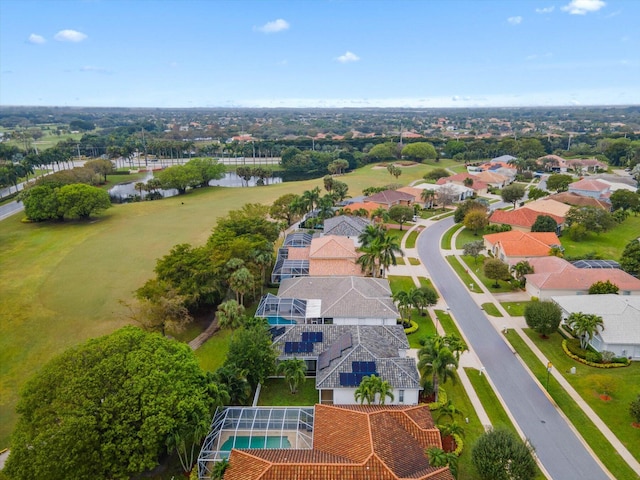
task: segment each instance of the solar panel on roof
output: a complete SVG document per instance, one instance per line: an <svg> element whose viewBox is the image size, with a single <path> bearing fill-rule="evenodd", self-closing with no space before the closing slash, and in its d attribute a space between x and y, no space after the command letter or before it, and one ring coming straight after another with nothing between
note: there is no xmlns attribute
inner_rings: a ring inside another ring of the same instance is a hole
<svg viewBox="0 0 640 480"><path fill-rule="evenodd" d="M300 342L300 346L299 344L300 350L298 350L302 353L309 353L313 352L313 343L311 342Z"/></svg>
<svg viewBox="0 0 640 480"><path fill-rule="evenodd" d="M301 338L303 342L305 342L309 341L309 336L310 332L302 332Z"/></svg>
<svg viewBox="0 0 640 480"><path fill-rule="evenodd" d="M316 342L323 342L323 332L316 332Z"/></svg>
<svg viewBox="0 0 640 480"><path fill-rule="evenodd" d="M356 373L360 372L360 364L361 362L354 361L353 363L352 361L352 371Z"/></svg>
<svg viewBox="0 0 640 480"><path fill-rule="evenodd" d="M293 353L293 349L292 342L285 342L285 346L284 351L286 353Z"/></svg>
<svg viewBox="0 0 640 480"><path fill-rule="evenodd" d="M349 386L349 374L345 372L341 372L339 375L339 381L341 386Z"/></svg>

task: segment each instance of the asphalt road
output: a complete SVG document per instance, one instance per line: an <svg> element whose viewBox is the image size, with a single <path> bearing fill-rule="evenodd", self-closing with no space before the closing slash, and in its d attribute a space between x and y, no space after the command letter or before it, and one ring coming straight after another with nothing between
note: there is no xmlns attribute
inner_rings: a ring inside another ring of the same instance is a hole
<svg viewBox="0 0 640 480"><path fill-rule="evenodd" d="M21 201L20 203L13 201L1 206L0 207L0 221L20 211L24 210L24 207Z"/></svg>
<svg viewBox="0 0 640 480"><path fill-rule="evenodd" d="M440 253L440 236L454 224L451 216L426 229L418 238L417 247L420 258L430 273L435 284L455 317L458 324L485 368L519 426L536 450L536 454L552 478L559 480L597 480L610 478L601 468L529 374L483 313Z"/></svg>

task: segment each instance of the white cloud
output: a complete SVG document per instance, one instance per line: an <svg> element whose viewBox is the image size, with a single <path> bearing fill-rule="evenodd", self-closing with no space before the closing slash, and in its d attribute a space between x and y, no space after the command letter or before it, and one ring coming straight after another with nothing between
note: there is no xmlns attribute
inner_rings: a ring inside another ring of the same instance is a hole
<svg viewBox="0 0 640 480"><path fill-rule="evenodd" d="M65 42L81 42L89 37L85 34L78 31L69 29L65 29L58 32L54 37L55 40Z"/></svg>
<svg viewBox="0 0 640 480"><path fill-rule="evenodd" d="M32 44L42 44L46 43L46 39L42 36L37 34L31 33L28 38L28 42Z"/></svg>
<svg viewBox="0 0 640 480"><path fill-rule="evenodd" d="M602 0L573 0L567 5L562 7L562 10L570 13L576 15L584 15L591 12L595 12L606 6L606 3Z"/></svg>
<svg viewBox="0 0 640 480"><path fill-rule="evenodd" d="M555 6L549 6L551 7L537 8L536 7L535 12L539 14L546 14L551 13L555 10Z"/></svg>
<svg viewBox="0 0 640 480"><path fill-rule="evenodd" d="M274 21L268 22L260 27L255 27L253 29L267 34L280 32L289 29L290 25L288 22L283 19L277 19Z"/></svg>
<svg viewBox="0 0 640 480"><path fill-rule="evenodd" d="M521 16L515 16L507 18L507 22L510 23L512 25L517 25L521 23L523 19Z"/></svg>
<svg viewBox="0 0 640 480"><path fill-rule="evenodd" d="M357 55L349 51L348 50L345 54L340 56L336 58L337 61L341 63L347 63L359 61L361 59Z"/></svg>

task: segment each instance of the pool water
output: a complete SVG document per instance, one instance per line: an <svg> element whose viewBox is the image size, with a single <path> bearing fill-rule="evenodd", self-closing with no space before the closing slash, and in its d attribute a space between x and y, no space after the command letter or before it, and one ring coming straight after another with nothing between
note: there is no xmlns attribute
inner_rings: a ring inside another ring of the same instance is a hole
<svg viewBox="0 0 640 480"><path fill-rule="evenodd" d="M279 316L273 316L271 317L267 317L268 323L271 325L283 325L296 324L296 321L287 319Z"/></svg>
<svg viewBox="0 0 640 480"><path fill-rule="evenodd" d="M231 451L232 448L245 449L250 448L257 449L292 448L287 436L268 436L266 437L262 436L256 437L242 436L232 437L228 438L220 448L220 451ZM235 446L233 445L235 437Z"/></svg>

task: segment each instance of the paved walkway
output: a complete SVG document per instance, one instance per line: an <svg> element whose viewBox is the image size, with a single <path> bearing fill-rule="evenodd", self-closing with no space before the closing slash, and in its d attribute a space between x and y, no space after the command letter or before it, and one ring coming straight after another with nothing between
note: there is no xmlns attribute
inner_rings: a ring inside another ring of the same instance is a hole
<svg viewBox="0 0 640 480"><path fill-rule="evenodd" d="M526 293L520 292L493 294L485 287L471 269L470 274L483 293L470 293L473 300L480 306L486 303L492 303L504 317L498 317L486 316L497 331L507 335L512 331L521 337L543 364L547 364L548 360L523 331L526 326L525 317L513 316L502 306L500 302L511 301L526 301L530 299ZM619 454L636 473L640 476L640 464L627 449L573 388L560 372L553 368L551 373L554 377L609 441ZM478 369L481 375L485 371L475 352L468 352L462 356L459 370L460 378L479 417L486 429L492 425L488 417L467 377L464 367L469 367ZM389 275L411 276L418 287L420 277L432 278L424 265L408 265L408 259L406 265L392 266L389 270ZM522 433L518 425L493 384L489 375L486 376L506 412L518 430ZM417 248L406 248L404 238L402 243L405 259L410 257L419 258ZM455 255L460 260L461 251L457 249L452 250L440 248L440 253L443 257L447 255ZM585 447L599 463L601 463L572 425L567 421ZM430 220L421 220L408 231L415 230L419 224L427 228L435 223ZM441 298L435 308L449 310ZM515 353L509 342L503 337L506 345ZM546 392L541 384L531 375L542 390ZM455 240L459 230L453 237L451 244L455 245ZM556 409L564 418L564 415L556 405ZM548 399L555 405L553 399Z"/></svg>

